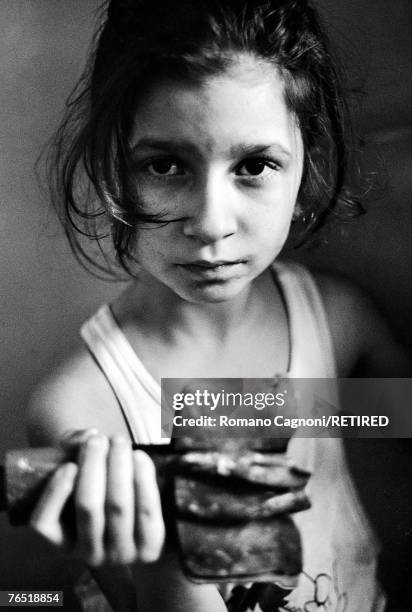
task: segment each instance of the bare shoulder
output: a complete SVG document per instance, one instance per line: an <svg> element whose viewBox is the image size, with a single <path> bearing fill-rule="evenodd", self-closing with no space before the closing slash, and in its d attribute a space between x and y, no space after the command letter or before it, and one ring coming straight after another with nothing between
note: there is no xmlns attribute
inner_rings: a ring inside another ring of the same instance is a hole
<svg viewBox="0 0 412 612"><path fill-rule="evenodd" d="M399 377L410 376L412 372L411 362L404 349L395 338L386 320L373 300L366 292L354 283L343 277L317 271L312 272L320 291L327 316L337 359L339 376L346 376L355 375L385 377Z"/></svg>
<svg viewBox="0 0 412 612"><path fill-rule="evenodd" d="M60 365L44 380L36 387L29 401L26 420L28 438L32 445L45 445L56 444L67 431L93 427L107 435L122 433L127 435L127 431L116 399L112 390L105 377L86 349L81 349Z"/></svg>

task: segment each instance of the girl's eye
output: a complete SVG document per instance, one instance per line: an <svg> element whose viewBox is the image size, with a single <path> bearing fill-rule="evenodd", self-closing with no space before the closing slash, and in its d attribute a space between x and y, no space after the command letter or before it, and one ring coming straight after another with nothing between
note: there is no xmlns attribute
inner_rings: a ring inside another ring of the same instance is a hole
<svg viewBox="0 0 412 612"><path fill-rule="evenodd" d="M183 169L177 162L172 159L164 158L160 158L149 161L145 164L144 169L148 173L153 176L162 176L166 177L180 175L184 173Z"/></svg>
<svg viewBox="0 0 412 612"><path fill-rule="evenodd" d="M248 177L263 177L268 175L272 172L278 170L279 168L278 164L274 161L260 158L250 158L242 162L237 168L236 172L239 176Z"/></svg>

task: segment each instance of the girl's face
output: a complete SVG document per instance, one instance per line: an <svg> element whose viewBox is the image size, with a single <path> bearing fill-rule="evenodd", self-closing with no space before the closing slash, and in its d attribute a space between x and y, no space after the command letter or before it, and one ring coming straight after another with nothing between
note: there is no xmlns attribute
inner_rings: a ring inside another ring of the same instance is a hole
<svg viewBox="0 0 412 612"><path fill-rule="evenodd" d="M206 79L201 85L172 81L163 81L153 86L138 109L131 143L133 148L136 185L140 199L148 213L165 213L165 224L147 226L139 231L136 252L146 282L161 283L183 299L198 303L227 301L237 296L272 263L282 248L287 237L301 180L303 163L303 148L301 136L293 115L286 109L283 80L271 65L250 58L240 57L229 71Z"/></svg>

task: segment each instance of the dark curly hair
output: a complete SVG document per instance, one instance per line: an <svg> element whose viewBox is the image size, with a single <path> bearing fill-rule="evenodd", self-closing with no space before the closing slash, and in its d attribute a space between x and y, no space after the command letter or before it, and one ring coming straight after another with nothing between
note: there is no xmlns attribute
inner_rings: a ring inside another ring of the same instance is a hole
<svg viewBox="0 0 412 612"><path fill-rule="evenodd" d="M300 237L301 241L323 224L330 211L346 209L350 215L354 206L345 189L348 156L345 130L347 113L337 68L329 50L329 44L316 11L307 0L112 0L103 10L103 24L95 35L94 50L84 74L68 100L67 113L54 139L49 164L53 197L74 253L88 267L115 274L119 264L131 276L136 265L133 255L136 233L143 222L162 223L162 218L146 214L131 181L132 158L129 140L136 105L150 83L164 75L196 82L227 69L233 61L236 53L249 53L270 63L280 71L284 81L286 104L297 120L304 143L304 170L298 198L302 215ZM103 261L89 251L83 237L94 239L104 257Z"/></svg>

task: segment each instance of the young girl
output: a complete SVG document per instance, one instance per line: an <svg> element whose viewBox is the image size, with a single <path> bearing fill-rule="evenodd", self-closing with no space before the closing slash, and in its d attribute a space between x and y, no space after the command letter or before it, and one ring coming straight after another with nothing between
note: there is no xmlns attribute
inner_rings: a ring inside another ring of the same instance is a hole
<svg viewBox="0 0 412 612"><path fill-rule="evenodd" d="M378 548L351 482L340 439L292 439L287 455L313 472L308 491L313 507L295 516L303 541L304 569L297 588L289 594L276 585L238 587L222 596L216 585L196 585L182 574L173 547L165 546L165 530L153 463L142 451L132 452L130 442L162 443L160 420L160 378L268 378L280 373L291 377L380 376L403 376L406 360L368 300L350 284L277 259L290 233L305 234L320 225L330 211L351 206L344 184L347 156L344 133L344 108L336 71L314 8L304 0L167 0L111 0L84 90L74 98L57 140L55 172L63 222L74 252L94 263L82 241L85 234L100 244L111 272L109 236L119 266L131 276L130 286L111 304L104 306L81 328L85 347L54 373L33 398L29 414L29 437L35 445L66 444L80 446L78 466L68 462L56 471L33 514L31 524L42 535L88 565L115 610L215 612L226 610L325 610L359 612L383 610L384 598L375 576ZM72 492L75 500L77 535L73 542L59 522L64 505Z"/></svg>

